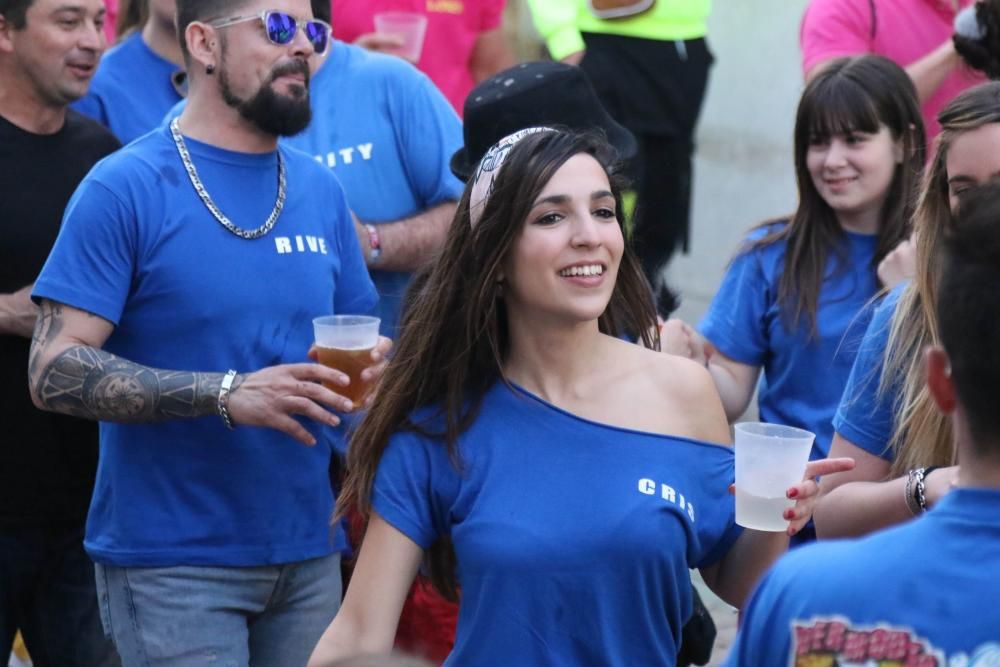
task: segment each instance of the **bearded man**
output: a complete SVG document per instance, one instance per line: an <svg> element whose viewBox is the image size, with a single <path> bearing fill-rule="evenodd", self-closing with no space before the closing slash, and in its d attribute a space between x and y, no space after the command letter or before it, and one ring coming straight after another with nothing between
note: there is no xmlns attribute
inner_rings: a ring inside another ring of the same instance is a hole
<svg viewBox="0 0 1000 667"><path fill-rule="evenodd" d="M181 116L101 162L75 192L54 248L33 290L40 308L29 365L31 395L38 407L100 421L101 455L84 545L95 563L104 619L125 665L304 665L311 649L338 609L340 598L339 553L344 537L328 522L334 503L327 475L331 451L326 433L351 407L351 401L330 388L347 385L346 374L308 361L314 316L369 312L377 302L343 194L331 171L306 154L277 145L278 137L299 132L310 122L309 69L330 47L330 27L312 16L309 0L178 0L178 29L190 83L189 103ZM388 340L373 351L369 379L378 376Z"/></svg>

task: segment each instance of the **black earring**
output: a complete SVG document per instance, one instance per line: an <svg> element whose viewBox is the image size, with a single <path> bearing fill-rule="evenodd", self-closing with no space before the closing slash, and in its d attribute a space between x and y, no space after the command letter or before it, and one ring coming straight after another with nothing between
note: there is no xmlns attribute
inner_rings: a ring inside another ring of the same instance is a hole
<svg viewBox="0 0 1000 667"><path fill-rule="evenodd" d="M211 75L213 74L215 70L215 66L210 64L208 65L207 65L205 70L207 75Z"/></svg>

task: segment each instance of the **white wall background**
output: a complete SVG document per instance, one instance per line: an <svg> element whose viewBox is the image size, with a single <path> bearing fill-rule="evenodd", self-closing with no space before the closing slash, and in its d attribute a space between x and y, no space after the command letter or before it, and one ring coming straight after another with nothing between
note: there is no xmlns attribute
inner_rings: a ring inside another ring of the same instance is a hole
<svg viewBox="0 0 1000 667"><path fill-rule="evenodd" d="M716 58L698 131L693 193L691 250L688 256L676 256L667 274L670 285L680 292L683 300L679 316L695 322L705 310L744 231L761 220L792 212L796 203L792 150L792 133L795 109L802 86L798 40L799 22L807 0L715 0L710 24L709 41Z"/></svg>

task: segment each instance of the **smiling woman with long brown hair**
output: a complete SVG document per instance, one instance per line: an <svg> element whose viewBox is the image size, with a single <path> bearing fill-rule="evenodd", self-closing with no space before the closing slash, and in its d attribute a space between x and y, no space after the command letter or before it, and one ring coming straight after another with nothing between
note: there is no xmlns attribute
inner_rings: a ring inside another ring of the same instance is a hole
<svg viewBox="0 0 1000 667"><path fill-rule="evenodd" d="M732 261L697 333L674 320L663 331L665 349L703 360L715 381L730 421L741 417L756 390L761 421L792 425L816 434L811 458L826 457L833 435L831 423L871 312L866 306L886 285L878 273L879 264L907 237L925 158L924 131L913 84L900 67L881 56L868 55L831 61L806 86L798 106L794 131L794 159L799 200L795 212L786 219L767 222L751 230ZM705 360L701 335L710 343L713 351Z"/></svg>
<svg viewBox="0 0 1000 667"><path fill-rule="evenodd" d="M733 458L725 416L708 373L695 362L654 352L655 315L649 287L623 235L619 188L606 142L589 136L536 127L505 138L486 154L464 194L441 257L419 283L404 319L399 343L376 400L352 440L340 509L357 506L370 521L343 608L314 652L310 665L321 666L347 654L389 651L405 593L426 551L435 584L448 593L462 583L456 646L446 664L603 665L674 664L682 625L692 609L688 569L697 566L710 586L731 603L740 604L762 570L787 546L787 535L737 529L728 485L733 479ZM788 490L799 501L790 513L794 530L809 518L817 484L810 478ZM849 461L811 463L807 476L846 468ZM626 332L643 332L644 347L620 339Z"/></svg>

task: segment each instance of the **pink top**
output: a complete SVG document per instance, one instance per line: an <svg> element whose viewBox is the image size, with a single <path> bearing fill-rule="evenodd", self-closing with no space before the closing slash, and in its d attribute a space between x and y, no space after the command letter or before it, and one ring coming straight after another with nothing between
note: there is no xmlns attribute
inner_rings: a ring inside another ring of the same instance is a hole
<svg viewBox="0 0 1000 667"><path fill-rule="evenodd" d="M469 66L477 38L481 33L501 27L505 0L331 0L333 35L340 40L351 43L360 35L374 31L373 14L385 11L411 11L426 14L428 24L421 56L417 66L428 75L461 116L465 98L475 84Z"/></svg>
<svg viewBox="0 0 1000 667"><path fill-rule="evenodd" d="M104 27L104 31L107 37L107 42L109 46L115 42L115 28L118 11L118 0L104 0L106 11Z"/></svg>
<svg viewBox="0 0 1000 667"><path fill-rule="evenodd" d="M866 53L882 55L905 67L933 51L952 36L955 12L949 0L873 0L877 18L873 37L871 0L812 0L803 17L800 35L804 72L808 72L816 65L831 58ZM984 76L961 64L953 70L938 89L921 105L929 142L941 131L936 117L940 110L960 92L986 80ZM960 8L972 4L975 0L959 0Z"/></svg>

